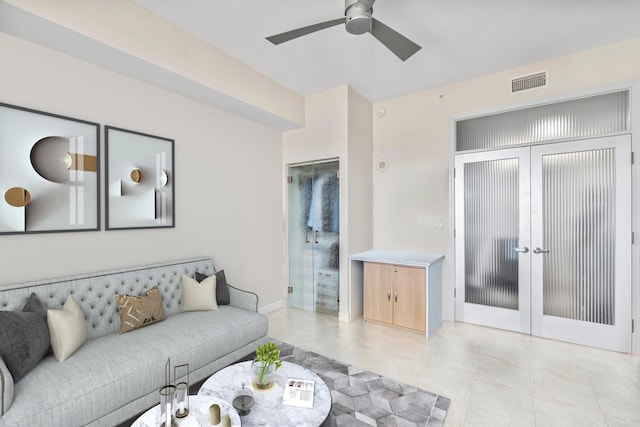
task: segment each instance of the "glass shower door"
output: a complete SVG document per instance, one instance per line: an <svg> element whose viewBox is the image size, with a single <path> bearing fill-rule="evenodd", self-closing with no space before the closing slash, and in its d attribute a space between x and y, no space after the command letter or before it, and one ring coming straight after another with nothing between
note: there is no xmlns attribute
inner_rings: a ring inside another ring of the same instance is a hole
<svg viewBox="0 0 640 427"><path fill-rule="evenodd" d="M289 174L289 305L306 310L322 312L334 315L338 315L339 287L339 187L338 173L339 161L303 165L290 167Z"/></svg>

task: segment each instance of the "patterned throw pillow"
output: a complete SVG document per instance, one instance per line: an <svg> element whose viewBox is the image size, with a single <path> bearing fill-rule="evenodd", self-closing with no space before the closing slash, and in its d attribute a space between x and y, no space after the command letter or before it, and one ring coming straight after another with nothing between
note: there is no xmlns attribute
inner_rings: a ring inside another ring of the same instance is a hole
<svg viewBox="0 0 640 427"><path fill-rule="evenodd" d="M164 320L165 318L160 292L158 286L155 286L148 291L140 296L136 296L116 294L116 301L120 317L120 333L124 333L136 329Z"/></svg>

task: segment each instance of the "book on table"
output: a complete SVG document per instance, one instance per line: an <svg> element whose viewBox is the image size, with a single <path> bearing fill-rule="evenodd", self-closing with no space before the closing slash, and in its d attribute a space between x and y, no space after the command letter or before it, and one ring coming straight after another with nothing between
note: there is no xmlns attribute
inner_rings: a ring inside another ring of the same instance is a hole
<svg viewBox="0 0 640 427"><path fill-rule="evenodd" d="M313 408L314 392L314 381L301 379L291 378L287 380L284 390L282 403L285 405L295 406L309 408Z"/></svg>

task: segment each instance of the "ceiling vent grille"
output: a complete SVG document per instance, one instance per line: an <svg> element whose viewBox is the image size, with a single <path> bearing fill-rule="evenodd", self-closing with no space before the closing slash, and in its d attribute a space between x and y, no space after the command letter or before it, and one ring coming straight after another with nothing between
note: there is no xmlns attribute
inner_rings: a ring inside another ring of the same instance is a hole
<svg viewBox="0 0 640 427"><path fill-rule="evenodd" d="M511 93L517 93L534 89L548 86L548 71L543 71L538 73L511 79Z"/></svg>

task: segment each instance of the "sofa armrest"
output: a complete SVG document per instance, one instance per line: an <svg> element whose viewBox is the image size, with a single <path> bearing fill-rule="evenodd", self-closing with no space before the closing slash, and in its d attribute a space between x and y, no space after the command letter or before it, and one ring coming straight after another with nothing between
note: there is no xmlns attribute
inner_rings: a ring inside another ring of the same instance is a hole
<svg viewBox="0 0 640 427"><path fill-rule="evenodd" d="M230 297L230 305L239 308L254 312L258 312L258 298L257 294L234 287L228 284L228 286Z"/></svg>
<svg viewBox="0 0 640 427"><path fill-rule="evenodd" d="M1 357L0 358L0 416L2 416L8 411L11 406L13 401L14 391L14 385L13 378Z"/></svg>

